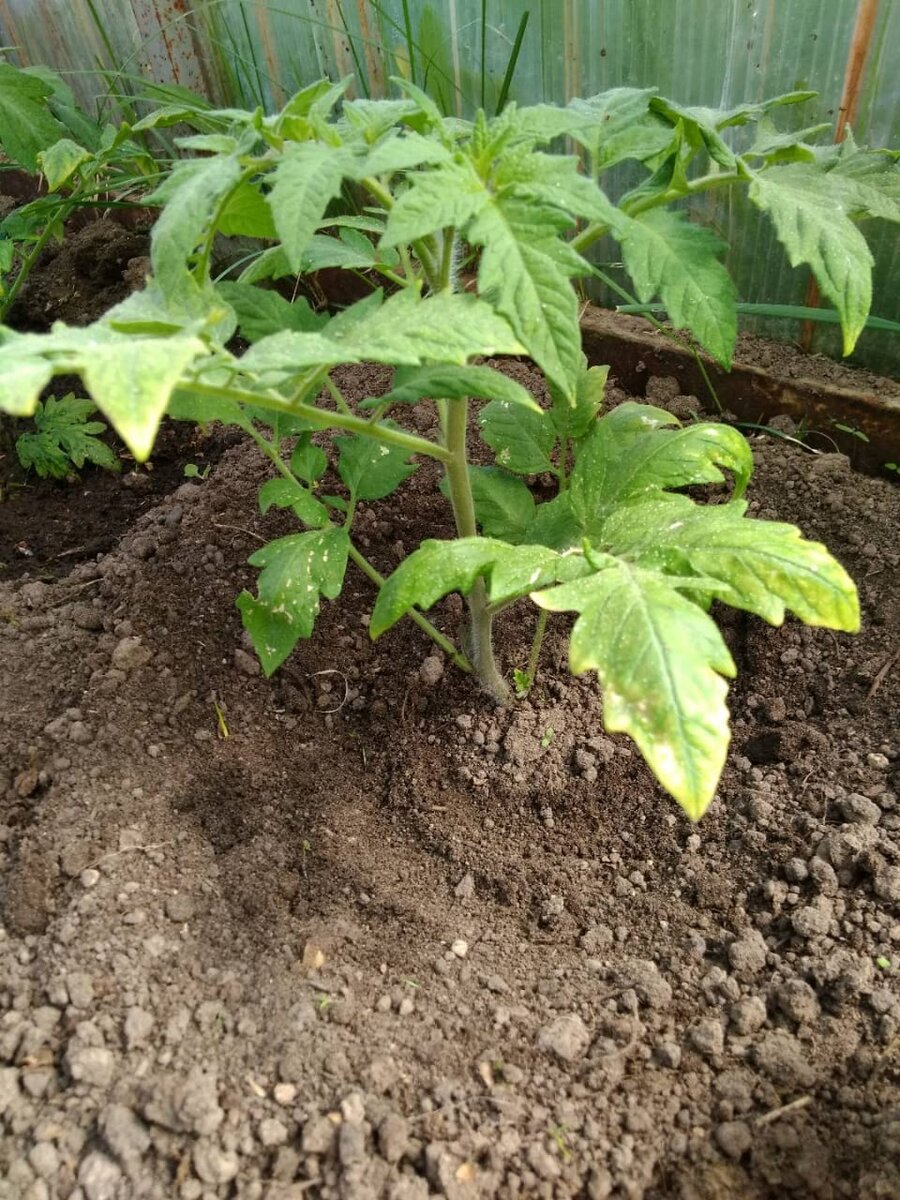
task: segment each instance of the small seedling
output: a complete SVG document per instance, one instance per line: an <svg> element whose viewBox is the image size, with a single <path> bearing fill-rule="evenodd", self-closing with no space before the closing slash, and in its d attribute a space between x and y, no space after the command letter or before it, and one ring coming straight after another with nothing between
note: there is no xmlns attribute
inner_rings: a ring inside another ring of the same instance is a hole
<svg viewBox="0 0 900 1200"><path fill-rule="evenodd" d="M885 956L880 956L876 958L875 963L878 968L883 971L890 971L894 968L891 959Z"/></svg>
<svg viewBox="0 0 900 1200"><path fill-rule="evenodd" d="M832 424L833 428L837 430L852 436L862 442L868 444L870 440L866 433L857 427L835 421Z"/></svg>
<svg viewBox="0 0 900 1200"><path fill-rule="evenodd" d="M197 479L204 482L209 476L211 468L211 464L207 464L202 470L194 463L187 463L184 468L184 474L187 479Z"/></svg>
<svg viewBox="0 0 900 1200"><path fill-rule="evenodd" d="M98 410L91 400L76 397L70 393L58 400L52 396L44 402L38 402L33 415L35 430L20 435L16 441L16 452L23 469L33 469L42 478L64 479L89 462L106 470L116 472L120 471L120 463L112 449L98 438L107 430L106 423L87 419Z"/></svg>
<svg viewBox="0 0 900 1200"><path fill-rule="evenodd" d="M547 749L551 744L556 733L552 727L548 727L542 736L540 742L541 749Z"/></svg>

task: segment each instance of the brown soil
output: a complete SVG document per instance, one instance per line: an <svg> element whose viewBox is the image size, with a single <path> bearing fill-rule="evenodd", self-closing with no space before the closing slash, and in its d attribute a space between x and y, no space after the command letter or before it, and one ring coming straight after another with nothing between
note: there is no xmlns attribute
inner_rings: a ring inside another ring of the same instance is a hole
<svg viewBox="0 0 900 1200"><path fill-rule="evenodd" d="M790 520L829 545L859 582L865 623L858 638L720 614L742 674L732 693L734 746L716 804L696 828L661 793L628 740L603 734L595 686L565 673L565 621L552 627L539 686L527 702L496 710L449 666L436 686L430 644L408 623L372 645L365 628L373 590L352 568L342 602L325 606L315 635L271 682L261 678L243 640L233 597L255 578L245 559L264 540L289 528L282 515L258 516L254 491L267 472L251 445L231 445L205 482L184 484L131 517L114 547L50 583L28 577L0 585L0 861L4 928L0 939L0 1197L424 1200L427 1196L684 1200L887 1200L900 1196L900 700L897 684L900 492L888 482L854 476L843 458L760 438L751 499L758 516ZM367 554L385 572L423 536L448 532L446 509L424 467L396 498L361 515ZM499 630L505 667L523 663L533 614L525 606ZM359 368L343 378L350 398L374 394L386 374ZM648 394L680 411L685 403L665 381L651 381ZM448 600L434 619L450 631L457 607Z"/></svg>

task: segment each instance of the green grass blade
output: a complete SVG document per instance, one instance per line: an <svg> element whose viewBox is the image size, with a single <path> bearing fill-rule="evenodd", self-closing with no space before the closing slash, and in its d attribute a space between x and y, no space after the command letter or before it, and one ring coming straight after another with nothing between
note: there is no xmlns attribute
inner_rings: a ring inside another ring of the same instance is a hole
<svg viewBox="0 0 900 1200"><path fill-rule="evenodd" d="M409 0L402 0L402 5L404 25L404 29L407 45L407 50L410 74L410 80L414 85L417 84L415 59L414 53L415 49L415 42L413 37L411 17L409 5Z"/></svg>
<svg viewBox="0 0 900 1200"><path fill-rule="evenodd" d="M480 41L480 106L483 111L486 107L486 43L487 21L487 0L481 0Z"/></svg>
<svg viewBox="0 0 900 1200"><path fill-rule="evenodd" d="M526 10L522 15L518 26L513 45L504 76L496 108L496 115L500 114L506 106L511 86L515 73L530 15L530 11Z"/></svg>

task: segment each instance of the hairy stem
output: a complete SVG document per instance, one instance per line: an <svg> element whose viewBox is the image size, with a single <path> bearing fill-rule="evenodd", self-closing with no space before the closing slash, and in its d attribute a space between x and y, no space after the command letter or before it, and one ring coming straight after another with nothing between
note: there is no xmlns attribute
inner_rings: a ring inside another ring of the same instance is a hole
<svg viewBox="0 0 900 1200"><path fill-rule="evenodd" d="M539 660L549 616L548 610L540 609L526 671L527 679L527 690L530 691L536 677Z"/></svg>
<svg viewBox="0 0 900 1200"><path fill-rule="evenodd" d="M447 400L444 428L445 445L450 454L445 469L457 532L460 537L475 537L477 533L474 505L468 468L466 441L468 421L468 399ZM510 701L511 693L498 668L494 657L492 635L492 618L483 579L478 579L466 599L469 612L469 617L464 645L478 679L488 692L502 704Z"/></svg>

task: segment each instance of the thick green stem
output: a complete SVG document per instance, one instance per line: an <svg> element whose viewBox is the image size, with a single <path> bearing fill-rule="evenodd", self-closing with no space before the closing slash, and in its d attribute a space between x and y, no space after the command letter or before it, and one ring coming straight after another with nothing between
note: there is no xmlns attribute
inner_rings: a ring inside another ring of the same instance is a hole
<svg viewBox="0 0 900 1200"><path fill-rule="evenodd" d="M535 679L549 615L548 609L540 609L532 645L526 670L528 691L530 691Z"/></svg>
<svg viewBox="0 0 900 1200"><path fill-rule="evenodd" d="M444 466L458 535L462 537L477 537L475 512L468 467L466 443L468 420L468 401L464 399L447 400L444 429L445 445L451 456ZM486 690L501 703L510 702L511 693L496 664L493 651L492 618L483 579L478 579L467 597L469 618L464 645L477 677Z"/></svg>

